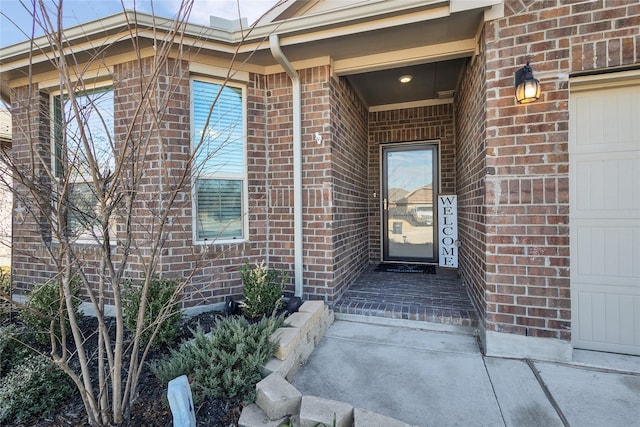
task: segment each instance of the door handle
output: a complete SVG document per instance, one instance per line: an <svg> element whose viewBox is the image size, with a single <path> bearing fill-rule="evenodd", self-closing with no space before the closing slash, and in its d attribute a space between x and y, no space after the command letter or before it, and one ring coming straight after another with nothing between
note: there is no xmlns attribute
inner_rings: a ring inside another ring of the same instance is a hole
<svg viewBox="0 0 640 427"><path fill-rule="evenodd" d="M383 208L386 212L387 208L387 201L386 197L383 201Z"/></svg>

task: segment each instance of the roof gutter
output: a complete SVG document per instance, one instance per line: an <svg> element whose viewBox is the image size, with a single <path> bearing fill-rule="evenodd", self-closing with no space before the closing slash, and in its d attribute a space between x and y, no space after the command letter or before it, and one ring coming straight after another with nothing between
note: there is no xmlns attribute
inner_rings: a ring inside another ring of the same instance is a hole
<svg viewBox="0 0 640 427"><path fill-rule="evenodd" d="M297 72L285 56L280 47L279 35L275 34L270 34L269 39L271 52L274 58L284 69L292 81L293 91L293 170L294 192L294 260L295 269L294 271L295 291L294 297L303 297L303 234L302 211L302 159L301 106L301 84L299 76Z"/></svg>

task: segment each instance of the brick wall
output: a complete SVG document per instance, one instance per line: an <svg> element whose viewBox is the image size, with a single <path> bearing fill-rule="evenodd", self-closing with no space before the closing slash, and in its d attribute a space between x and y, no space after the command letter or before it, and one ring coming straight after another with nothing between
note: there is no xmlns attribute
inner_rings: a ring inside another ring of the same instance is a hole
<svg viewBox="0 0 640 427"><path fill-rule="evenodd" d="M302 88L302 150L303 224L303 248L304 290L306 297L333 300L336 269L334 262L336 251L334 240L336 230L334 229L335 185L332 174L333 152L333 135L327 131L331 120L330 83L330 70L328 66L299 70ZM314 137L315 132L323 133L325 141L318 145Z"/></svg>
<svg viewBox="0 0 640 427"><path fill-rule="evenodd" d="M169 60L164 64L156 64L152 57L114 65L115 135L121 146L129 146L135 141L142 143L146 149L137 153L137 164L144 172L136 183L129 174L126 186L138 189L129 233L134 249L128 267L128 276L137 277L156 255L152 245L154 237L162 228L163 240L157 254L157 273L180 281L190 277L189 283L185 289L183 303L185 307L223 302L227 297L241 294L239 267L244 261L256 263L250 243L202 245L193 245L190 152L190 84L187 61ZM248 140L248 150L255 149L253 136L254 122L251 122ZM249 210L253 209L253 194L256 184L254 179L250 185ZM168 203L172 205L165 222L160 214ZM255 102L256 95L250 87L246 94ZM126 230L120 229L118 238L125 242ZM149 85L151 75L157 76L157 84ZM149 100L144 102L142 93Z"/></svg>
<svg viewBox="0 0 640 427"><path fill-rule="evenodd" d="M152 246L163 225L162 210L171 194L167 183L175 169L168 167L163 177L165 162L170 160L170 154L164 152L172 147L185 144L185 135L178 133L171 138L161 132L157 124L166 120L168 130L174 127L173 116L166 108L167 98L174 97L174 104L185 97L181 90L185 83L180 81L180 75L173 77L168 69L157 70L153 57L114 65L113 70L114 106L114 136L117 154L126 153L126 162L122 179L114 183L126 194L130 193L134 199L129 225L125 224L128 200L123 200L117 227L118 246L125 247L130 243L133 249L129 257L127 269L129 277L136 277L142 274L144 270L155 258ZM160 85L155 85L151 77L156 71L163 75L157 79ZM167 86L176 85L175 95ZM158 267L159 273L163 270L161 260ZM168 256L170 248L161 253ZM188 149L188 132L186 142Z"/></svg>
<svg viewBox="0 0 640 427"><path fill-rule="evenodd" d="M334 280L332 215L333 199L331 173L331 140L328 126L330 122L329 73L328 67L317 67L298 71L301 80L302 148L303 262L303 283L305 297L323 299L332 297ZM272 265L289 273L292 278L294 273L294 205L293 182L293 111L291 82L285 72L267 76L267 129L268 163L267 181L269 187L268 236L269 258ZM323 134L325 141L321 144L315 143L315 131ZM293 280L288 290L293 292Z"/></svg>
<svg viewBox="0 0 640 427"><path fill-rule="evenodd" d="M265 76L266 135L266 179L268 199L267 230L268 261L270 266L285 271L292 277L294 273L294 231L293 190L293 133L292 122L293 116L291 83L286 73L279 73ZM287 289L291 294L294 289L292 279Z"/></svg>
<svg viewBox="0 0 640 427"><path fill-rule="evenodd" d="M458 228L460 245L459 260L459 272L481 319L484 320L486 307L485 295L486 287L485 277L486 267L486 241L485 182L486 165L485 126L486 117L485 98L486 87L484 70L485 54L483 49L478 55L469 60L465 67L460 81L465 82L457 88L455 99L456 149L456 162L458 209Z"/></svg>
<svg viewBox="0 0 640 427"><path fill-rule="evenodd" d="M369 129L368 133L369 149L369 228L370 261L379 261L381 257L381 250L380 187L380 145L389 143L402 142L440 140L440 157L439 161L441 193L446 194L454 194L456 190L456 179L455 164L456 150L454 138L453 104L442 104L444 105L428 106L368 113ZM372 197L375 192L377 197Z"/></svg>
<svg viewBox="0 0 640 427"><path fill-rule="evenodd" d="M17 293L25 293L34 286L55 278L60 271L55 265L65 265L67 261L63 249L62 236L55 234L62 229L54 225L57 220L56 211L60 205L53 191L54 186L50 183L51 163L51 117L50 94L44 90L39 92L36 83L30 87L15 88L11 93L13 130L12 155L22 172L27 173L27 182L38 183L35 191L31 191L21 183L20 175L14 174L15 191L14 195L16 206L25 208L22 213L13 215L13 255L12 276ZM74 245L73 255L83 266L83 271L91 283L98 283L100 276L97 245L91 244ZM118 261L117 249L113 260Z"/></svg>
<svg viewBox="0 0 640 427"><path fill-rule="evenodd" d="M366 263L367 241L367 218L363 206L366 190L367 162L363 152L366 148L366 118L363 106L346 82L332 80L328 65L299 71L302 89L303 221L303 257L304 293L307 298L333 300ZM269 188L268 237L269 257L271 264L293 274L294 264L293 241L293 167L291 83L285 73L266 76L267 88L267 125L268 165L267 180ZM314 137L316 132L322 135L323 140L319 145Z"/></svg>
<svg viewBox="0 0 640 427"><path fill-rule="evenodd" d="M229 296L237 297L242 294L239 270L244 261L253 264L265 259L269 266L288 272L290 278L286 290L289 294L293 293L293 188L291 83L285 73L266 76L251 74L247 87L247 144L249 241L237 244L192 245L192 211L189 167L190 137L189 102L190 86L187 62L172 61L158 65L150 58L113 65L115 141L119 153L135 156L138 169L125 172L121 186L136 195L130 225L124 223L124 208L117 224L116 260L130 236L132 249L126 268L127 277L139 277L155 255L151 244L153 235L163 226L165 239L157 255L157 272L167 277L181 279L192 275L185 293L184 306L222 302ZM305 297L333 299L337 293L334 287L338 276L343 282L358 271L358 263L349 262L351 254L366 255L366 213L362 213L362 203L353 205L351 197L358 192L356 199L363 200L366 182L366 137L363 108L348 86L330 81L329 66L300 71L303 95L303 169L304 273ZM25 289L36 280L31 275L47 277L53 274L50 261L33 252L43 247L32 243L25 223L24 232L18 233L25 249L23 258L18 257L14 273ZM14 96L16 125L24 125L27 113L35 126L48 125L48 96L18 90ZM97 265L97 250L90 245L78 248L87 266ZM15 154L27 156L30 142L16 131ZM352 148L360 152L361 165L355 174L345 153ZM48 128L38 128L43 152L48 152L50 141ZM158 214L176 190L175 201L166 221ZM35 106L34 97L44 104L40 110L21 112L20 105ZM87 267L91 280L98 281L96 267ZM332 176L332 158L338 158L339 170ZM320 132L326 140L321 144L316 143L314 132ZM157 85L148 85L151 74L159 76ZM145 149L140 151L132 150L136 143ZM143 101L143 92L150 101Z"/></svg>
<svg viewBox="0 0 640 427"><path fill-rule="evenodd" d="M331 79L331 133L329 142L331 146L331 173L333 185L333 238L335 271L333 295L340 295L369 263L369 170L367 124L367 109L344 77L338 80Z"/></svg>
<svg viewBox="0 0 640 427"><path fill-rule="evenodd" d="M569 227L568 138L568 107L569 91L568 76L575 73L603 70L640 63L640 1L562 1L506 0L505 5L505 18L487 23L485 28L487 121L486 126L487 174L485 182L486 211L487 217L486 275L487 329L524 335L570 339ZM513 95L513 73L526 62L527 56L542 85L542 97L537 102L525 105L516 105Z"/></svg>
<svg viewBox="0 0 640 427"><path fill-rule="evenodd" d="M125 212L118 212L117 241L113 241L114 261L119 262L127 237L131 237L131 254L125 268L127 277L139 277L154 256L151 242L163 221L159 214L175 192L175 200L164 227L162 246L157 254L157 273L180 280L193 274L185 293L184 306L222 302L230 295L238 296L242 294L239 267L246 261L254 263L267 257L264 245L266 224L264 117L265 93L264 78L254 75L247 88L248 108L251 117L248 123L248 140L249 220L251 241L238 244L202 246L192 244L192 211L189 167L190 137L189 102L190 86L187 62L170 60L165 64L156 64L151 58L114 65L113 71L114 103L114 135L118 152L126 151L130 160L135 153L138 170L125 172L119 185L136 195L130 224L126 227L123 220ZM46 164L50 163L49 94L25 87L15 89L12 94L13 132L13 154L21 164L29 164L30 148L36 148L44 157ZM55 275L52 260L41 241L40 227L46 227L47 221L36 222L38 216L26 215L26 221L15 225L15 260L13 272L18 289L23 291ZM76 245L75 249L81 258L90 281L97 283L99 276L96 246L92 245ZM56 253L57 243L45 232L45 243ZM157 84L149 85L150 75L158 75ZM136 153L132 148L136 144L145 147ZM143 102L143 92L149 101ZM48 199L41 206L49 206ZM24 187L17 187L22 194Z"/></svg>
<svg viewBox="0 0 640 427"><path fill-rule="evenodd" d="M52 244L51 230L48 218L50 202L48 198L50 191L47 174L51 153L49 142L49 98L46 93L40 92L37 85L14 88L11 93L12 133L12 160L26 178L23 182L19 175L14 175L14 206L22 211L13 217L13 254L12 277L16 289L19 293L29 289L33 284L42 283L54 276L55 271L51 266L51 259L47 250ZM27 188L30 183L38 183L33 193ZM32 161L36 152L40 160ZM36 206L43 206L44 213L40 211Z"/></svg>
<svg viewBox="0 0 640 427"><path fill-rule="evenodd" d="M555 1L505 0L505 17L485 24L480 41L480 53L470 60L456 96L455 113L453 104L368 113L345 81L333 79L327 66L302 70L304 271L306 296L333 300L365 264L365 260L380 260L380 199L372 194L380 192L380 144L440 139L441 192L459 195L460 271L488 330L544 337L570 339L568 158L567 149L569 78L571 74L629 67L640 63L640 1L612 0ZM131 260L130 273L134 275L151 256L144 231L163 222L149 213L159 211L158 192L165 195L178 186L178 196L167 225L167 242L160 255L159 271L182 278L197 269L189 289L188 305L223 301L229 295L241 295L239 267L245 261L252 263L265 259L269 265L293 274L293 188L291 83L284 72L265 76L252 74L247 85L248 115L247 131L249 243L202 246L192 245L190 182L179 179L185 173L189 148L189 93L188 64L175 60L161 65L147 59L114 66L116 139L122 144L128 131L127 122L138 108L146 76L158 70L160 84L152 89L152 104L144 105L131 140L152 140L143 160L145 173L140 184L144 194L136 208L132 232L141 254ZM14 157L25 165L34 146L48 159L50 149L49 98L35 86L12 89ZM25 222L15 223L13 276L21 289L54 274L45 247L52 242L43 215L25 215ZM513 98L513 75L528 59L542 84L542 98L536 103L518 106ZM159 132L149 133L147 124L157 119L164 125ZM82 250L86 259L95 261L91 246ZM162 106L163 116L154 118L153 107ZM324 137L322 145L315 142L315 131ZM292 277L286 291L294 291ZM120 239L128 230L119 228Z"/></svg>

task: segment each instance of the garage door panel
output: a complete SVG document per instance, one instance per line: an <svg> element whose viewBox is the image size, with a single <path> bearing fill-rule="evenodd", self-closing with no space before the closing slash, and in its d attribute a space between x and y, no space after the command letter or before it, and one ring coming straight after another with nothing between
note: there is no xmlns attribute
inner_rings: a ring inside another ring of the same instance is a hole
<svg viewBox="0 0 640 427"><path fill-rule="evenodd" d="M630 209L640 213L640 150L635 153L629 153L630 158L626 161L620 161L617 165L617 176L618 174L617 184L615 188L620 202L619 209L625 210ZM634 154L636 158L634 159Z"/></svg>
<svg viewBox="0 0 640 427"><path fill-rule="evenodd" d="M582 281L601 281L601 277L607 276L610 282L620 286L639 287L640 281L640 226L637 222L629 221L622 221L614 225L609 221L574 220L572 224L572 231L571 250L574 261L572 265L572 278Z"/></svg>
<svg viewBox="0 0 640 427"><path fill-rule="evenodd" d="M628 86L597 91L584 92L573 95L572 102L570 130L575 136L572 149L575 153L585 152L589 153L594 151L609 152L616 150L634 150L639 143L640 123L637 118L640 117L640 97L637 90L630 90Z"/></svg>
<svg viewBox="0 0 640 427"><path fill-rule="evenodd" d="M637 314L640 310L640 296L633 288L611 287L611 293L601 291L602 283L598 285L586 284L574 284L572 297L574 316L575 321L581 325L574 337L574 346L583 347L606 351L617 351L629 354L640 354L640 318Z"/></svg>
<svg viewBox="0 0 640 427"><path fill-rule="evenodd" d="M640 355L640 77L634 81L623 79L619 81L609 75L607 82L600 87L595 83L572 89L569 102L569 155L572 336L573 346L581 348Z"/></svg>
<svg viewBox="0 0 640 427"><path fill-rule="evenodd" d="M619 327L620 334L620 342L628 344L640 342L640 327L637 325L640 321L638 314L634 309L634 304L640 304L640 296L635 297L623 298L620 302L620 311L624 313L635 313L633 318L628 321L636 326L633 328Z"/></svg>
<svg viewBox="0 0 640 427"><path fill-rule="evenodd" d="M573 213L576 217L589 216L601 217L604 212L591 212L595 211L608 211L612 215L625 217L640 212L640 150L636 152L621 152L616 155L606 153L607 158L603 160L603 153L588 155L577 155L571 160L574 171L572 186L575 190L571 197L574 202L575 209Z"/></svg>
<svg viewBox="0 0 640 427"><path fill-rule="evenodd" d="M627 343L621 342L621 335L620 331L622 326L624 325L625 317L628 313L625 314L622 303L623 301L619 295L606 295L605 302L605 320L604 324L606 329L606 333L604 339L611 342L619 342L622 344L633 344L633 342ZM633 313L632 309L631 313Z"/></svg>

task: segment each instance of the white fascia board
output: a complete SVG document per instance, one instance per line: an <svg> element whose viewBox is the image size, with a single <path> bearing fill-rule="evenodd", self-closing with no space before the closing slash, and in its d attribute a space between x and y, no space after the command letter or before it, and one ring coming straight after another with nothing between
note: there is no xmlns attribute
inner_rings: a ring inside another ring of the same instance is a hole
<svg viewBox="0 0 640 427"><path fill-rule="evenodd" d="M451 13L462 12L460 11L491 7L503 3L503 0L450 0L449 4Z"/></svg>
<svg viewBox="0 0 640 427"><path fill-rule="evenodd" d="M116 41L120 41L139 36L161 40L174 29L174 20L132 11L126 11L121 13L66 29L64 30L66 51L70 53L99 48ZM12 64L0 66L0 72L24 66L24 61L28 63L31 52L37 51L42 53L31 58L32 63L47 60L47 54L52 50L47 36L41 36L36 38L0 49L0 59L3 64ZM192 38L196 40L209 40L216 43L216 47L222 51L234 52L235 38L233 33L209 27L192 24L185 24L184 29L185 38ZM127 29L135 23L132 30ZM110 31L114 34L107 35ZM10 60L17 57L15 61Z"/></svg>
<svg viewBox="0 0 640 427"><path fill-rule="evenodd" d="M168 27L167 23L174 22L170 19L156 17L153 19L145 19L154 17L148 15L129 11L124 12L113 15L86 23L64 29L65 40L65 44L69 45L75 40L80 39L85 40L92 36L104 37L104 33L108 31L116 31L120 32L131 22L136 21L139 27L148 25L160 27L164 26ZM51 48L47 36L43 35L33 39L22 42L0 49L0 57L5 63L7 58L26 54L32 51L33 45L37 49Z"/></svg>
<svg viewBox="0 0 640 427"><path fill-rule="evenodd" d="M298 0L281 0L268 11L261 17L259 19L260 22L269 23L273 22L275 19L283 13L294 4Z"/></svg>
<svg viewBox="0 0 640 427"><path fill-rule="evenodd" d="M334 60L334 72L338 75L346 75L365 72L376 71L386 69L390 66L409 66L418 64L459 58L471 56L475 50L476 43L474 38L463 40L394 51L392 54L388 53L375 54L342 60Z"/></svg>
<svg viewBox="0 0 640 427"><path fill-rule="evenodd" d="M450 15L448 2L434 1L429 2L412 0L397 1L391 0L387 0L356 7L296 18L278 23L269 24L263 27L256 28L251 38L262 39L272 33L280 34L281 46L287 46L376 30L404 25L446 17ZM399 13L421 6L434 5L433 8L411 12ZM251 51L242 46L241 51Z"/></svg>
<svg viewBox="0 0 640 427"><path fill-rule="evenodd" d="M490 7L485 9L484 14L484 21L486 22L505 17L504 16L504 2L500 2Z"/></svg>
<svg viewBox="0 0 640 427"><path fill-rule="evenodd" d="M250 79L249 71L243 70L231 69L227 66L201 62L193 60L195 61L189 61L189 70L190 74L200 75L204 76L213 77L220 79L225 79L227 78L231 81L241 82L246 84Z"/></svg>

